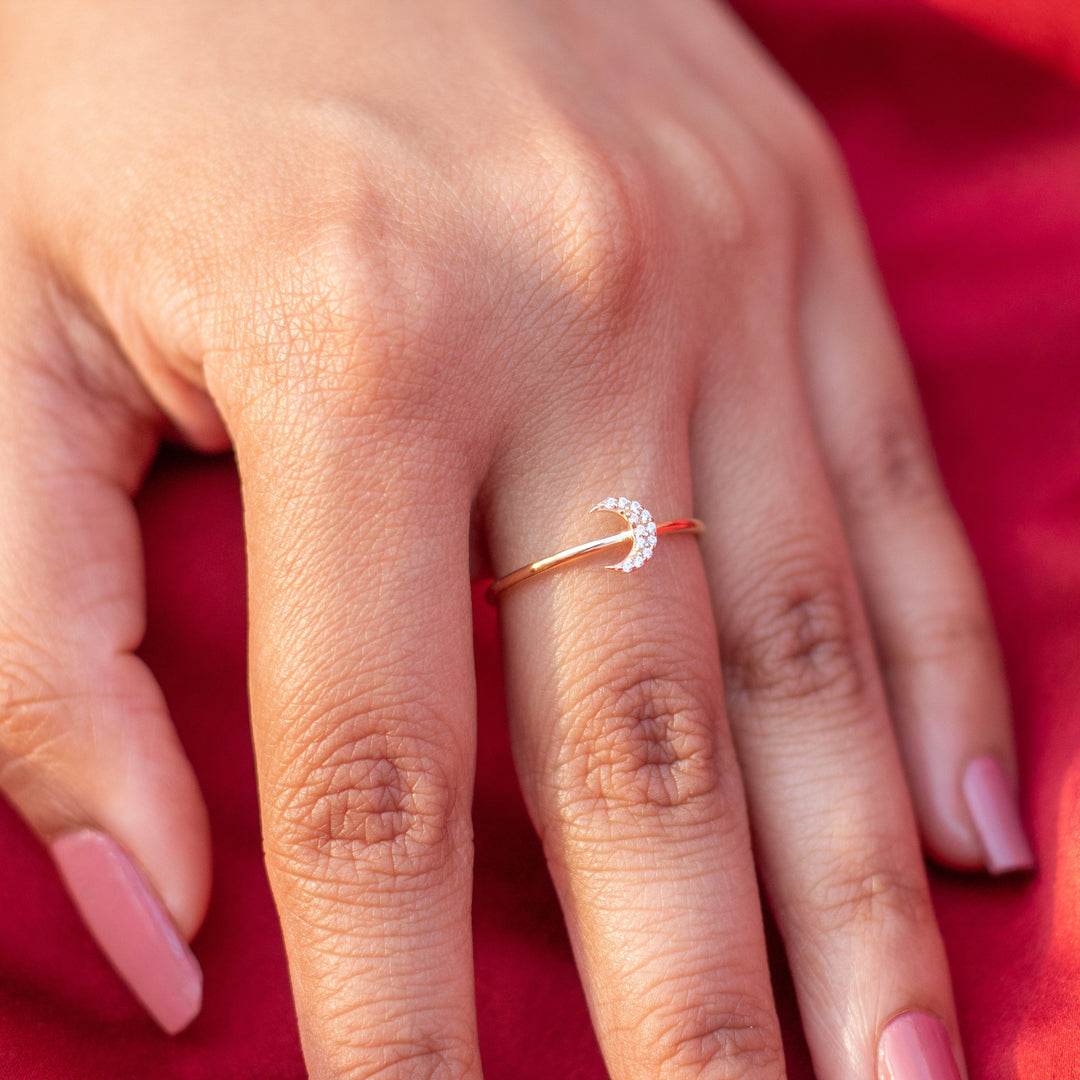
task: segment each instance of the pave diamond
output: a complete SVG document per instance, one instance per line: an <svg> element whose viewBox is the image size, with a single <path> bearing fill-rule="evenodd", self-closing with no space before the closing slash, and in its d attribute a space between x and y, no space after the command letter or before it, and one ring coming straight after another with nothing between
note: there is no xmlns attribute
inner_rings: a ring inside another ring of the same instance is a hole
<svg viewBox="0 0 1080 1080"><path fill-rule="evenodd" d="M592 510L604 509L619 514L627 525L627 532L623 534L632 541L632 547L624 556L621 562L610 565L607 569L618 570L628 573L643 566L652 556L657 540L657 526L650 512L637 500L632 500L627 497L609 496L596 504Z"/></svg>

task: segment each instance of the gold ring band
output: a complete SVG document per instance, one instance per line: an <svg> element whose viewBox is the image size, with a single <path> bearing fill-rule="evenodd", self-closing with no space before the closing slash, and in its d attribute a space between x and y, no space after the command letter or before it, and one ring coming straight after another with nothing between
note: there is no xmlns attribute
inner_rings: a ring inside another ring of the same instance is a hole
<svg viewBox="0 0 1080 1080"><path fill-rule="evenodd" d="M606 510L622 516L628 528L618 533L583 543L530 563L493 581L485 593L488 602L494 604L507 589L546 571L562 566L597 551L631 541L631 550L620 562L609 565L606 569L629 573L642 567L653 555L659 535L683 532L699 535L705 531L704 523L696 518L677 519L664 522L656 522L649 511L637 501L622 497L610 497L590 507L590 513L600 510Z"/></svg>

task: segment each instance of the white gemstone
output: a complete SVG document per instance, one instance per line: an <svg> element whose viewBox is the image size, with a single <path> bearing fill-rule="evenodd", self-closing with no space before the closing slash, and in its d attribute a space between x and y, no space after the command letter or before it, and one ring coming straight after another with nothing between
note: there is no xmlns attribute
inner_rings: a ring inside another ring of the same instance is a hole
<svg viewBox="0 0 1080 1080"><path fill-rule="evenodd" d="M628 519L631 524L636 524L639 520L639 516L636 512L632 511L628 515Z"/></svg>
<svg viewBox="0 0 1080 1080"><path fill-rule="evenodd" d="M644 557L641 555L637 555L633 560L633 566L636 568L641 567L644 563Z"/></svg>
<svg viewBox="0 0 1080 1080"><path fill-rule="evenodd" d="M625 562L620 566L623 571L628 573L632 571L633 567L631 564Z"/></svg>
<svg viewBox="0 0 1080 1080"><path fill-rule="evenodd" d="M656 533L656 522L649 521L647 525L648 531L650 534L655 535Z"/></svg>
<svg viewBox="0 0 1080 1080"><path fill-rule="evenodd" d="M642 508L641 504L637 500L630 502L630 509L636 513L641 512Z"/></svg>
<svg viewBox="0 0 1080 1080"><path fill-rule="evenodd" d="M642 554L645 559L651 558L653 554L653 547L647 547L642 550Z"/></svg>
<svg viewBox="0 0 1080 1080"><path fill-rule="evenodd" d="M641 520L646 522L650 520L651 516L650 512L646 509L642 507L641 514Z"/></svg>
<svg viewBox="0 0 1080 1080"><path fill-rule="evenodd" d="M624 497L619 497L617 504L619 509L627 509L629 506L629 501Z"/></svg>
<svg viewBox="0 0 1080 1080"><path fill-rule="evenodd" d="M616 507L617 503L616 499L613 497L609 497L605 499L603 504L606 509L613 509Z"/></svg>

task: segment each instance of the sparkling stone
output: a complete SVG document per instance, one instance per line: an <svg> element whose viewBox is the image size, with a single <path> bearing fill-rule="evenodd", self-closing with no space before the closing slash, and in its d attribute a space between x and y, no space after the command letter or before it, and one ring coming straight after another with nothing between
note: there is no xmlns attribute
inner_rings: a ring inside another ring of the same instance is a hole
<svg viewBox="0 0 1080 1080"><path fill-rule="evenodd" d="M630 508L633 512L638 513L642 510L642 506L639 502L635 500L630 503Z"/></svg>
<svg viewBox="0 0 1080 1080"><path fill-rule="evenodd" d="M631 524L636 524L639 520L639 516L637 512L631 511L628 515L628 519Z"/></svg>
<svg viewBox="0 0 1080 1080"><path fill-rule="evenodd" d="M652 558L653 552L653 547L647 547L642 550L642 556L646 559Z"/></svg>
<svg viewBox="0 0 1080 1080"><path fill-rule="evenodd" d="M623 563L621 567L623 571L628 573L632 571L633 567L630 563Z"/></svg>
<svg viewBox="0 0 1080 1080"><path fill-rule="evenodd" d="M641 513L641 520L647 522L651 519L651 513L646 509L642 508Z"/></svg>
<svg viewBox="0 0 1080 1080"><path fill-rule="evenodd" d="M650 534L655 535L656 533L656 522L649 521L647 525L648 530Z"/></svg>
<svg viewBox="0 0 1080 1080"><path fill-rule="evenodd" d="M629 508L629 500L624 497L620 497L617 504L619 509L625 510Z"/></svg>
<svg viewBox="0 0 1080 1080"><path fill-rule="evenodd" d="M604 507L608 509L614 509L617 505L617 500L613 497L609 497L604 500Z"/></svg>
<svg viewBox="0 0 1080 1080"><path fill-rule="evenodd" d="M637 555L633 560L633 567L637 568L644 565L644 557L641 555Z"/></svg>

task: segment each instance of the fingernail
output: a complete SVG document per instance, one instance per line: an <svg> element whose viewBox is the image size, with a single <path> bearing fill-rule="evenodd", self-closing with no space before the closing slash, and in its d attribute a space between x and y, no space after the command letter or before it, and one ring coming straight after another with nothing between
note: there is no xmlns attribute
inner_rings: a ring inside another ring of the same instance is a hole
<svg viewBox="0 0 1080 1080"><path fill-rule="evenodd" d="M883 1032L879 1044L879 1080L960 1080L960 1074L951 1047L948 1033L940 1021L926 1013L909 1012L892 1019Z"/></svg>
<svg viewBox="0 0 1080 1080"><path fill-rule="evenodd" d="M164 1030L173 1035L188 1025L200 1011L202 996L202 972L195 957L142 873L114 840L99 831L86 830L63 835L51 845L52 855L66 887L89 930L122 979Z"/></svg>
<svg viewBox="0 0 1080 1080"><path fill-rule="evenodd" d="M994 757L987 755L972 760L966 768L962 783L964 796L983 848L987 868L993 875L1032 869L1035 864L1034 856L1024 832L1015 795L1003 767Z"/></svg>

